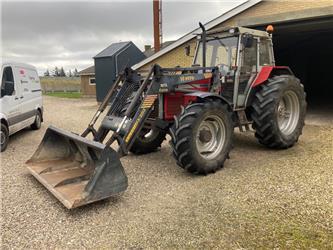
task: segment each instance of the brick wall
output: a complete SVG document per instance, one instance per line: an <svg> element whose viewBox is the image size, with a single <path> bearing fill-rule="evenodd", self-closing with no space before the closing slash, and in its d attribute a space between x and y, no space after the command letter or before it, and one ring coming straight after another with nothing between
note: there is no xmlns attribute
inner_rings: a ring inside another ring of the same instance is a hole
<svg viewBox="0 0 333 250"><path fill-rule="evenodd" d="M273 15L294 12L298 12L306 10L321 8L328 7L333 7L333 0L276 0L274 1L263 1L239 14L218 26L237 26L239 20L248 18L259 17L271 16Z"/></svg>
<svg viewBox="0 0 333 250"><path fill-rule="evenodd" d="M152 65L156 63L163 67L176 67L174 66L186 67L192 65L193 60L196 47L196 40L194 39L174 49L166 54L147 64L141 67L139 70L149 70ZM190 55L186 57L185 51L185 47L187 46L190 45Z"/></svg>
<svg viewBox="0 0 333 250"><path fill-rule="evenodd" d="M224 22L216 27L223 26L237 26L239 20L243 20L248 18L269 16L286 13L299 12L304 10L308 10L328 7L333 9L333 0L277 0L273 1L263 1L232 18ZM192 38L192 40L186 43L151 62L141 67L140 69L147 70L154 64L156 63L164 67L174 67L176 66L187 67L192 65L196 44L196 40ZM187 45L191 45L191 53L192 57L185 55L185 48Z"/></svg>

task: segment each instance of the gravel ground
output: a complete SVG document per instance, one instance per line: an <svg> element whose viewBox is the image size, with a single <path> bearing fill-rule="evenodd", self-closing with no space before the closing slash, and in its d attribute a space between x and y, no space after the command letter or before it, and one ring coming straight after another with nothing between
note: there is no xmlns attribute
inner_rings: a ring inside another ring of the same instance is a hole
<svg viewBox="0 0 333 250"><path fill-rule="evenodd" d="M163 146L158 152L142 156L130 156L121 159L129 179L129 188L123 195L70 211L66 210L52 195L29 174L25 167L24 163L31 155L40 141L48 125L52 124L76 132L81 132L88 123L97 105L91 100L75 100L45 97L45 122L42 129L38 132L27 129L12 136L7 151L1 155L1 175L2 213L1 220L2 248L190 248L290 248L333 248L333 123L321 125L306 125L299 143L291 149L278 151L266 149L257 143L252 133L241 134L237 133L233 151L223 170L205 177L197 177L186 173L176 165L167 142Z"/></svg>

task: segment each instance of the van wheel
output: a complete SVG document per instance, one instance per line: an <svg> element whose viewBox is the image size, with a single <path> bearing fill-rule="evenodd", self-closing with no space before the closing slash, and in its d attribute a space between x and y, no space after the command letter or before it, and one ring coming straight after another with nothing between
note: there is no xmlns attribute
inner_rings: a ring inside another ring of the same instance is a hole
<svg viewBox="0 0 333 250"><path fill-rule="evenodd" d="M6 147L7 148L9 137L9 132L7 126L5 124L1 123L0 141L0 144L1 152L5 151Z"/></svg>
<svg viewBox="0 0 333 250"><path fill-rule="evenodd" d="M37 130L41 128L41 123L42 119L40 111L37 111L37 112L34 123L31 125L31 127L33 130Z"/></svg>

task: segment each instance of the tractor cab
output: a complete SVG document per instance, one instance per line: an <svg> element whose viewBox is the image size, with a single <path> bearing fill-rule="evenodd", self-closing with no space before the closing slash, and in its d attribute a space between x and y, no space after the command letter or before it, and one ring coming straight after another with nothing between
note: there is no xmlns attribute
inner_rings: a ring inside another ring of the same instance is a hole
<svg viewBox="0 0 333 250"><path fill-rule="evenodd" d="M245 105L246 94L254 80L260 71L262 66L274 66L274 56L271 36L268 32L239 27L234 28L221 28L212 30L207 32L204 30L198 41L197 48L193 64L205 67L218 67L221 81L221 95L228 99L230 102L234 103L235 107Z"/></svg>

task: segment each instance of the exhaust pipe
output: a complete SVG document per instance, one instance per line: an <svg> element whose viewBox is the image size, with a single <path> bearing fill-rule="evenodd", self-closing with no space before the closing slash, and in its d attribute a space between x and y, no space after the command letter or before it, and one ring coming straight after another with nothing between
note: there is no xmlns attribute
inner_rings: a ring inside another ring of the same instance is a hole
<svg viewBox="0 0 333 250"><path fill-rule="evenodd" d="M199 25L202 30L201 38L202 46L202 65L203 63L202 67L206 67L206 30L204 26L200 21L199 24Z"/></svg>

